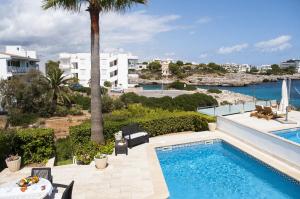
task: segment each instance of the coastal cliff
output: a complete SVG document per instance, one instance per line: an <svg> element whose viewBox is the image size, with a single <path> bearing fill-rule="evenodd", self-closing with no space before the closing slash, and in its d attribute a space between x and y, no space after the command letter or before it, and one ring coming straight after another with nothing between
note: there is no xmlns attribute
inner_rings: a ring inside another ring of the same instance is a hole
<svg viewBox="0 0 300 199"><path fill-rule="evenodd" d="M228 73L221 75L217 74L213 74L199 75L200 74L190 76L185 78L179 81L185 82L186 84L197 85L201 85L222 86L246 86L252 84L256 84L266 82L270 82L277 81L284 78L300 79L300 74L288 75L258 75L243 73ZM134 79L130 79L130 81L134 84L163 84L168 84L173 82L177 80L176 78L151 79L146 79L136 78Z"/></svg>

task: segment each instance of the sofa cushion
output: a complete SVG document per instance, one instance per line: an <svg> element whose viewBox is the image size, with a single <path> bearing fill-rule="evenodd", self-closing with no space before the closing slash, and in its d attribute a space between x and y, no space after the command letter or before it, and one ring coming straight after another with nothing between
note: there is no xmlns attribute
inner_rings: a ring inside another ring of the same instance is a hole
<svg viewBox="0 0 300 199"><path fill-rule="evenodd" d="M137 133L131 134L130 137L132 139L140 137L147 135L147 132L139 132ZM127 135L126 134L125 139L129 139L129 135Z"/></svg>

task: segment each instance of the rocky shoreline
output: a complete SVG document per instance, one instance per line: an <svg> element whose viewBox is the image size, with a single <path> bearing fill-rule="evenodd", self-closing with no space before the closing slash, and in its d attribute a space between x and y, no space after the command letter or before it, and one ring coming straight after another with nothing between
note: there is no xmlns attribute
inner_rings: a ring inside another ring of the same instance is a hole
<svg viewBox="0 0 300 199"><path fill-rule="evenodd" d="M257 84L265 82L275 82L282 79L287 78L296 79L300 80L300 74L288 75L255 75L244 73L226 73L228 74L220 75L214 74L200 75L196 75L190 76L184 79L180 80L181 81L191 85L220 86L245 86L253 84ZM177 80L177 79L172 78L168 78L157 80L153 79L149 80L139 78L131 81L135 84L147 84L145 85L154 84L168 84L173 82Z"/></svg>

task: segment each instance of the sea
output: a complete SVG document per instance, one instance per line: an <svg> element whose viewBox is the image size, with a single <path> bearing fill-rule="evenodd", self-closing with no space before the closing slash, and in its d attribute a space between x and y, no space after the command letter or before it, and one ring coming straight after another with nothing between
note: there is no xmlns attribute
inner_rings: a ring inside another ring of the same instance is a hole
<svg viewBox="0 0 300 199"><path fill-rule="evenodd" d="M281 94L282 80L280 80L276 82L269 82L257 84L248 85L248 86L239 87L235 87L227 86L229 87L221 86L197 86L200 88L206 88L204 89L214 88L226 90L247 95L252 96L260 100L275 100L280 101L281 97ZM300 80L292 80L291 84L290 93L290 104L298 108L300 108ZM142 85L143 89L146 90L161 90L163 86L159 85Z"/></svg>

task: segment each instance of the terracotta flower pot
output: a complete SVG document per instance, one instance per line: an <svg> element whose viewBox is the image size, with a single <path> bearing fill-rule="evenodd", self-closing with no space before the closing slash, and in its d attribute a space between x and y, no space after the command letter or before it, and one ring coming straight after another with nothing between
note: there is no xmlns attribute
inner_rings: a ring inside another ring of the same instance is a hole
<svg viewBox="0 0 300 199"><path fill-rule="evenodd" d="M100 158L100 159L95 157L94 159L95 165L97 169L102 169L106 168L107 164L108 157L106 155L104 158Z"/></svg>
<svg viewBox="0 0 300 199"><path fill-rule="evenodd" d="M15 172L19 170L20 170L21 164L21 158L20 156L17 160L9 161L8 162L8 158L4 161L6 161L6 164L8 168L11 172Z"/></svg>
<svg viewBox="0 0 300 199"><path fill-rule="evenodd" d="M215 123L208 123L209 132L210 131L215 131L217 126L218 125L214 122Z"/></svg>

